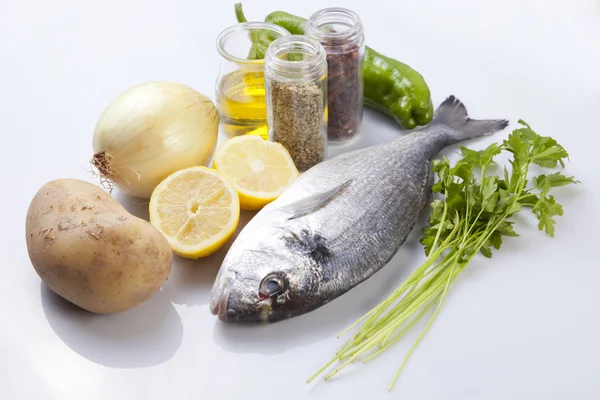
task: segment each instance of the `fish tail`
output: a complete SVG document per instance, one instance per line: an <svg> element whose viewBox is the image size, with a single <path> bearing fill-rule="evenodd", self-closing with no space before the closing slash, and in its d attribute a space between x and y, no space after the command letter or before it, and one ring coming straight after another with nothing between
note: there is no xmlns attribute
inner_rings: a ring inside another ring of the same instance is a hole
<svg viewBox="0 0 600 400"><path fill-rule="evenodd" d="M448 136L448 145L482 136L489 135L502 130L508 126L509 122L503 119L489 120L476 120L469 118L465 105L458 99L452 95L443 102L436 111L434 118L431 124L432 126L441 125L451 129L443 129Z"/></svg>

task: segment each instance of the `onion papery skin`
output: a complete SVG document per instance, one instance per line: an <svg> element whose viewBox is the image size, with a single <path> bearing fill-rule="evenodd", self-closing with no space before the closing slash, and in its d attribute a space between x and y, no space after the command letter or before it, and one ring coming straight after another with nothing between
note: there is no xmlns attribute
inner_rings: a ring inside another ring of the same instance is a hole
<svg viewBox="0 0 600 400"><path fill-rule="evenodd" d="M103 178L108 180L127 195L142 198L149 198L157 185L173 172L193 166L209 166L217 144L220 115L212 100L186 85L175 82L154 81L140 84L129 88L114 99L107 107L101 115L94 130L93 143L94 156L92 162Z"/></svg>

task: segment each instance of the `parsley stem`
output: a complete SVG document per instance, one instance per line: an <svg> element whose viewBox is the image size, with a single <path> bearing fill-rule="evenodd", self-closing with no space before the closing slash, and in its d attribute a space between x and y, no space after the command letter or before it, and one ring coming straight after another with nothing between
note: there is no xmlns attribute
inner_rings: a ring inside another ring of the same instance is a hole
<svg viewBox="0 0 600 400"><path fill-rule="evenodd" d="M402 363L396 372L388 388L388 391L392 389L399 375L403 369L407 362L410 357L429 329L436 318L441 308L444 303L449 285L453 280L453 274L457 264L456 259L450 270L451 272L446 282L441 298L437 307L433 315L430 319L428 323L415 342L405 357Z"/></svg>
<svg viewBox="0 0 600 400"><path fill-rule="evenodd" d="M369 325L374 321L399 297L415 282L419 282L424 272L427 271L448 247L457 231L461 228L461 224L457 224L440 246L437 251L430 253L426 261L397 289L386 299L380 303L371 310L340 333L338 339L361 322L368 318L367 322L364 326Z"/></svg>
<svg viewBox="0 0 600 400"><path fill-rule="evenodd" d="M386 322L392 320L405 311L405 303L410 303L415 301L425 293L431 286L438 276L443 270L440 266L442 267L453 260L449 259L439 264L430 271L425 273L421 272L423 268L429 266L428 262L424 263L418 270L413 273L409 279L409 281L416 281L416 284L419 284L417 293L413 295L408 294L383 318L376 321L374 319L367 322L362 326L363 331L354 335L358 339L362 339L362 337L369 335L373 330L382 328ZM395 291L389 299L391 302L387 303L378 310L377 315L381 315L392 304L399 298L402 293L396 293ZM434 271L437 272L427 280L423 279L429 274ZM415 290L418 287L412 286Z"/></svg>
<svg viewBox="0 0 600 400"><path fill-rule="evenodd" d="M483 182L485 177L486 171L486 165L483 165L481 170L481 174L480 181ZM482 196L483 194L483 190L484 184L480 185L479 195Z"/></svg>
<svg viewBox="0 0 600 400"><path fill-rule="evenodd" d="M424 307L418 315L414 318L412 320L404 329L397 334L389 341L376 352L370 355L363 360L363 364L371 360L377 356L381 354L388 348L391 346L405 334L415 323L419 321L424 314L431 308L440 295L439 294L432 299L428 305Z"/></svg>
<svg viewBox="0 0 600 400"><path fill-rule="evenodd" d="M445 201L444 203L444 208L441 220L439 224L435 238L431 248L431 252L435 252L437 244L441 234L443 228L444 228L445 224L448 207L447 203ZM447 197L447 189L445 192L445 196Z"/></svg>
<svg viewBox="0 0 600 400"><path fill-rule="evenodd" d="M452 279L453 270L458 261L458 252L447 256L437 264L436 273L418 287L421 289L410 298L404 298L394 307L393 312L384 319L376 321L364 334L371 337L366 340L354 341L354 348L347 346L309 380L312 380L337 360L344 362L324 378L328 380L363 354L379 344L380 348L387 348L401 337L433 304L439 297L448 279ZM422 307L421 313L411 320L409 324L398 334L389 340L390 335L396 330ZM452 268L445 268L450 264Z"/></svg>

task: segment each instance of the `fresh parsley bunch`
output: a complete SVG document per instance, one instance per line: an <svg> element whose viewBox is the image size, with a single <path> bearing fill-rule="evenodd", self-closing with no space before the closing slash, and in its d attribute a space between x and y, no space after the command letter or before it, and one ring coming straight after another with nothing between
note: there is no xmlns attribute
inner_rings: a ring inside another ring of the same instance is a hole
<svg viewBox="0 0 600 400"><path fill-rule="evenodd" d="M478 252L487 257L492 257L492 249L500 249L504 237L517 237L511 218L525 208L530 208L538 220L538 228L553 237L555 229L555 217L563 214L563 208L550 193L553 188L576 183L575 179L556 172L534 176L533 181L529 182L530 169L534 164L546 168L564 168L568 152L552 138L538 135L525 121L519 120L522 127L513 131L502 144L495 143L479 152L461 146L461 158L453 167L447 158L433 161L433 171L438 177L432 191L443 195L443 200L437 199L432 202L428 225L424 228L421 242L425 247L427 259L394 293L347 329L342 334L362 322L361 326L342 347L333 359L312 377L309 382L334 363L339 362L337 368L326 376L326 380L360 357L365 362L382 353L397 341L430 309L435 305L435 310L427 325L402 362L390 385L391 389L406 362L435 319L443 304L450 285ZM491 172L496 171L494 158L504 152L510 153L510 172L505 165L501 177Z"/></svg>

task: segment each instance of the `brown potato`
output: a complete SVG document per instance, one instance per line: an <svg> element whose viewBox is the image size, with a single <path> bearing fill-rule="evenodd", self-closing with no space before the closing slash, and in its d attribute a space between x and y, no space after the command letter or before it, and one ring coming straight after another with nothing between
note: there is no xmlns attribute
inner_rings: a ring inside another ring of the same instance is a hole
<svg viewBox="0 0 600 400"><path fill-rule="evenodd" d="M36 271L50 289L67 300L82 308L94 313L106 314L119 312L137 306L151 297L167 279L171 267L172 251L166 238L148 222L129 214L112 196L93 184L75 179L60 179L49 182L40 189L31 202L27 215L26 226L26 237L29 256Z"/></svg>

